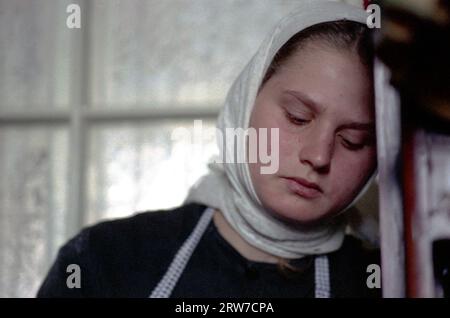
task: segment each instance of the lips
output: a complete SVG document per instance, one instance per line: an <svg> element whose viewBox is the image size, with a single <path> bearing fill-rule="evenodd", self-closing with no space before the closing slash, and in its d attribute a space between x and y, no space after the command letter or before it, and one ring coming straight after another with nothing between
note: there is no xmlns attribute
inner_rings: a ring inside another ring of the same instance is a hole
<svg viewBox="0 0 450 318"><path fill-rule="evenodd" d="M313 183L301 178L296 178L292 177L294 178L284 178L287 180L288 188L293 192L302 197L309 199L311 199L319 197L323 192L321 188L317 184Z"/></svg>

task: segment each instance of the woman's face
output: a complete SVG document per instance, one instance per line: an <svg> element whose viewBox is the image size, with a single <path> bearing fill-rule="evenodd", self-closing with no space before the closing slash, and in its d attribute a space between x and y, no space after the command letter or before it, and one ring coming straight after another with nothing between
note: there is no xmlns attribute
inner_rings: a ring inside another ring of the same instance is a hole
<svg viewBox="0 0 450 318"><path fill-rule="evenodd" d="M255 189L262 203L267 210L282 219L296 221L305 224L321 220L338 212L353 200L376 167L376 151L372 79L366 66L362 65L356 53L342 52L320 43L309 43L298 52L286 60L273 76L267 81L257 96L250 121L250 128L279 128L279 170L274 174L260 174L260 163L250 163L249 168ZM298 178L317 185L316 189L300 184Z"/></svg>

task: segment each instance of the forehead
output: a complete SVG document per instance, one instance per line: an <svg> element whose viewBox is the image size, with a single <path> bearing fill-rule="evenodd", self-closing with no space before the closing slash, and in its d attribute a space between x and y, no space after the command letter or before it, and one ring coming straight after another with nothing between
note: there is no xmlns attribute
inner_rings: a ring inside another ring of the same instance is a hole
<svg viewBox="0 0 450 318"><path fill-rule="evenodd" d="M301 92L321 107L330 111L347 112L353 112L358 116L373 117L373 85L372 76L367 66L362 64L357 54L349 50L338 50L326 45L318 44L307 44L286 60L280 67L271 79L272 83L272 88L280 92L288 90Z"/></svg>

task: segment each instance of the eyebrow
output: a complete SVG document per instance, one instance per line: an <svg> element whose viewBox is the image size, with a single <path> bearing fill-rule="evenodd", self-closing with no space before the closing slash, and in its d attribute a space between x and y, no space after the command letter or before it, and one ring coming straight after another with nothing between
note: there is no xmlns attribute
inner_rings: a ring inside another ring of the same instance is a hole
<svg viewBox="0 0 450 318"><path fill-rule="evenodd" d="M311 110L315 112L319 113L322 111L322 107L308 96L301 92L292 90L286 90L285 92L291 95L307 106Z"/></svg>
<svg viewBox="0 0 450 318"><path fill-rule="evenodd" d="M317 113L321 112L323 108L317 103L308 96L301 92L292 90L286 90L285 92L295 97L296 98L311 110ZM375 124L372 122L364 123L356 122L352 122L340 126L341 129L350 129L363 130L374 131L375 129Z"/></svg>
<svg viewBox="0 0 450 318"><path fill-rule="evenodd" d="M371 123L363 123L353 122L347 124L341 125L341 128L348 129L367 130L374 131L375 127L374 123L370 122Z"/></svg>

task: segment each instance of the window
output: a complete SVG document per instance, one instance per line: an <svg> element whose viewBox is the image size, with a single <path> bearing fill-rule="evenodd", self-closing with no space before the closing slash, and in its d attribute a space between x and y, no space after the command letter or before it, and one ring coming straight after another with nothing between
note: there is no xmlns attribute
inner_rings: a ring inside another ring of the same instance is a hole
<svg viewBox="0 0 450 318"><path fill-rule="evenodd" d="M0 0L0 206L0 297L33 297L52 262L60 246L83 227L106 218L121 217L140 211L171 207L181 204L189 186L206 170L207 159L215 150L215 140L206 141L201 156L187 156L186 149L191 146L170 137L176 127L192 128L194 119L202 119L204 127L212 127L229 86L256 50L263 38L279 19L295 8L296 0L132 0L69 0L34 0L12 1ZM66 8L72 2L81 6L81 29L67 29L66 24Z"/></svg>

